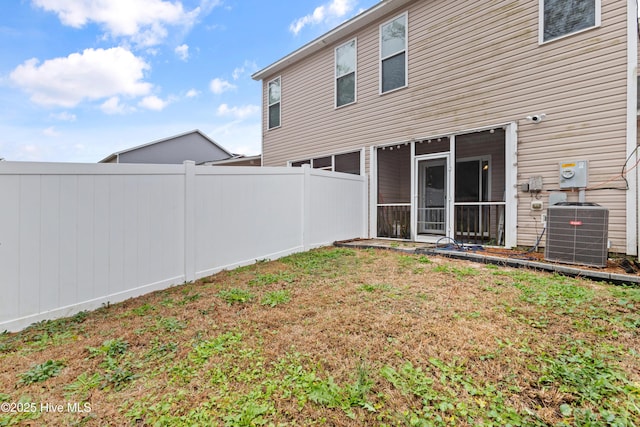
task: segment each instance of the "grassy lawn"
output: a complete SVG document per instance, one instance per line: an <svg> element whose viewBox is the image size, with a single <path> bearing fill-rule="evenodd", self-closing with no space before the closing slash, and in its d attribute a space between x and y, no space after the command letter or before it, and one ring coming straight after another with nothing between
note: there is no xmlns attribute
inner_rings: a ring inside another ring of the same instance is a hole
<svg viewBox="0 0 640 427"><path fill-rule="evenodd" d="M640 426L640 290L547 274L386 251L327 248L217 274L206 279L61 320L41 323L17 334L0 333L0 426L19 425L281 426Z"/></svg>

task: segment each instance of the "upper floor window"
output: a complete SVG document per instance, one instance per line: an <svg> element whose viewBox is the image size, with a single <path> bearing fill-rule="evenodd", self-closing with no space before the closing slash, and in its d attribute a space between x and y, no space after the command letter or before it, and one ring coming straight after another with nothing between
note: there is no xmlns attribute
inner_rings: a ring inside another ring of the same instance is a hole
<svg viewBox="0 0 640 427"><path fill-rule="evenodd" d="M336 98L336 107L340 107L349 104L354 103L356 100L356 39L351 41L335 49L335 72L336 84L335 88Z"/></svg>
<svg viewBox="0 0 640 427"><path fill-rule="evenodd" d="M281 126L281 78L279 77L268 83L268 129L272 129Z"/></svg>
<svg viewBox="0 0 640 427"><path fill-rule="evenodd" d="M600 25L600 12L601 0L540 0L540 42L542 43L593 27Z"/></svg>
<svg viewBox="0 0 640 427"><path fill-rule="evenodd" d="M406 13L380 26L380 51L381 63L380 67L381 79L380 87L381 93L383 93L407 86L407 13Z"/></svg>

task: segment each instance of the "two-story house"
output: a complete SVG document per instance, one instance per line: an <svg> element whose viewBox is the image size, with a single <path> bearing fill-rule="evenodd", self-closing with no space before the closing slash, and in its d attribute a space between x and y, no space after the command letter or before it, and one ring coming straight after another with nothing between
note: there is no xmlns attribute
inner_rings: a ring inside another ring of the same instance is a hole
<svg viewBox="0 0 640 427"><path fill-rule="evenodd" d="M273 166L309 164L313 167L370 175L370 237L407 238L422 242L449 239L508 246L533 246L543 233L546 207L557 202L593 202L609 209L608 237L611 251L632 255L638 254L637 89L638 33L636 0L513 0L507 1L385 0L254 74L254 79L263 81L263 165Z"/></svg>

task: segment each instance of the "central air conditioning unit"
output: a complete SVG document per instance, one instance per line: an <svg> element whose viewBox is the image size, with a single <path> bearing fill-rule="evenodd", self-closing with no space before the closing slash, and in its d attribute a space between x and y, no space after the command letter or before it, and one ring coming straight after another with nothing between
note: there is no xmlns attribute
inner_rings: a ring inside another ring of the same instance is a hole
<svg viewBox="0 0 640 427"><path fill-rule="evenodd" d="M547 211L547 235L545 251L545 260L566 263L600 267L606 267L608 254L608 209L592 203L572 203L564 202L549 207Z"/></svg>

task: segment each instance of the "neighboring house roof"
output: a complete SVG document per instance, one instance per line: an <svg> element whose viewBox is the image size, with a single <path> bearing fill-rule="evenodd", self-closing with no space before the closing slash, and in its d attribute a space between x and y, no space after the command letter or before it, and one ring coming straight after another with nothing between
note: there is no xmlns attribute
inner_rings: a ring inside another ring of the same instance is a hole
<svg viewBox="0 0 640 427"><path fill-rule="evenodd" d="M234 155L225 149L198 129L169 137L113 153L102 160L98 163L118 163L122 162L129 163L181 163L186 160L192 160L199 163L231 158ZM171 147L172 143L175 144L178 140L182 140L181 146ZM160 149L163 145L167 149Z"/></svg>
<svg viewBox="0 0 640 427"><path fill-rule="evenodd" d="M262 160L262 156L260 155L248 156L235 154L232 158L214 161L208 161L201 164L211 166L261 166Z"/></svg>
<svg viewBox="0 0 640 427"><path fill-rule="evenodd" d="M253 80L262 80L279 72L286 67L307 57L336 42L354 32L376 21L382 17L398 8L416 0L382 0L381 2L314 40L276 62L257 72L252 75Z"/></svg>

